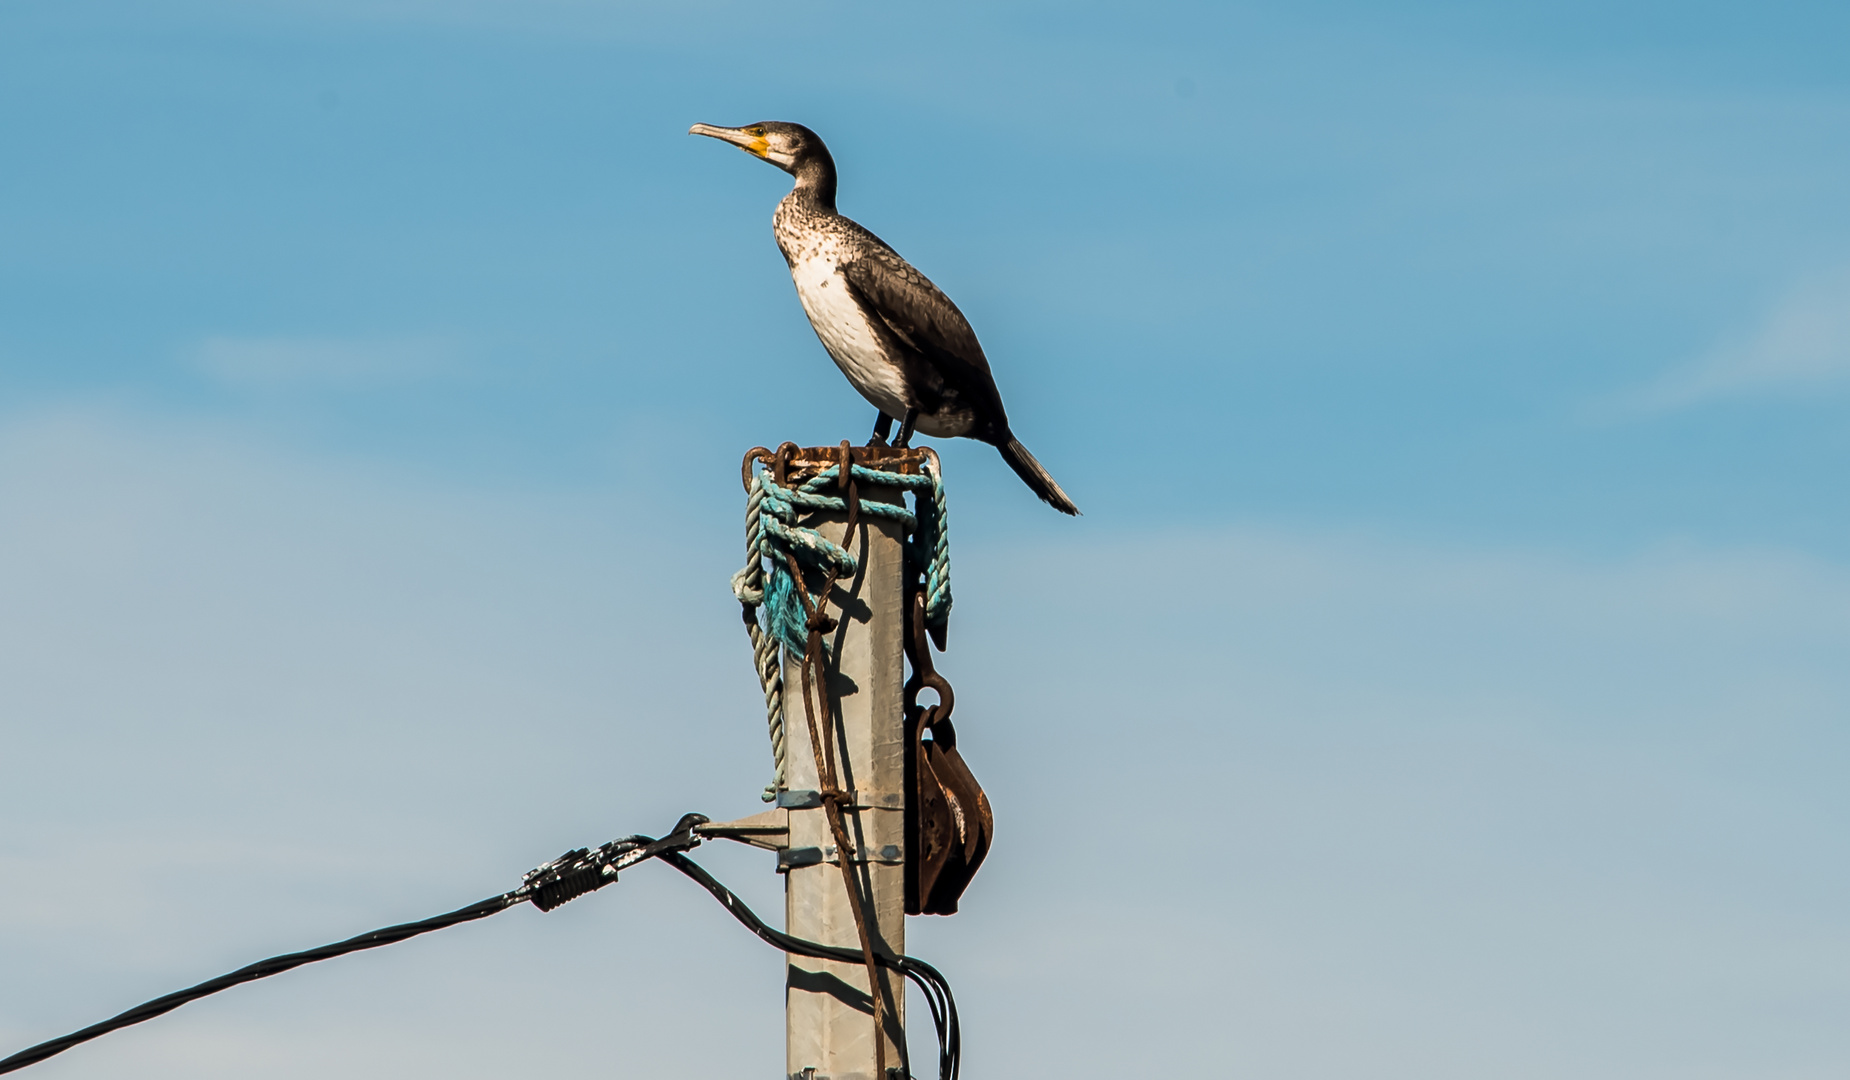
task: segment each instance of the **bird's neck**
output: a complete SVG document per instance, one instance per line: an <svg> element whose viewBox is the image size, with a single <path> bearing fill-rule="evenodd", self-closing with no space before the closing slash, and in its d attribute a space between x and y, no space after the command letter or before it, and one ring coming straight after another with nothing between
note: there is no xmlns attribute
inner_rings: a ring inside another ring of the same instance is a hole
<svg viewBox="0 0 1850 1080"><path fill-rule="evenodd" d="M836 181L835 167L827 151L807 156L793 172L797 181L789 199L805 206L829 213L835 213Z"/></svg>

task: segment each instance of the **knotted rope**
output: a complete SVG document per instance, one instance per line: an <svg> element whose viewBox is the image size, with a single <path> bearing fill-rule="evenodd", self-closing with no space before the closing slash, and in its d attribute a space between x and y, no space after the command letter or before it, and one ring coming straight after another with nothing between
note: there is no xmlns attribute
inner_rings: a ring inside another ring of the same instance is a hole
<svg viewBox="0 0 1850 1080"><path fill-rule="evenodd" d="M785 486L771 468L752 469L752 463L773 457L768 450L754 449L744 461L746 492L746 564L731 579L733 594L740 601L753 652L753 665L762 686L775 775L761 796L770 803L786 783L784 687L779 645L798 657L807 654L811 618L792 565L836 576L850 576L859 568L856 556L814 529L796 524L800 512L848 510L848 500L825 492L840 488L840 465L831 465L803 483ZM929 451L922 474L912 475L851 465L850 478L858 486L883 487L913 492L913 507L861 498L855 501L860 514L899 522L908 533L904 546L908 572L921 582L926 601L926 626L937 631L946 625L952 604L945 494L937 456Z"/></svg>

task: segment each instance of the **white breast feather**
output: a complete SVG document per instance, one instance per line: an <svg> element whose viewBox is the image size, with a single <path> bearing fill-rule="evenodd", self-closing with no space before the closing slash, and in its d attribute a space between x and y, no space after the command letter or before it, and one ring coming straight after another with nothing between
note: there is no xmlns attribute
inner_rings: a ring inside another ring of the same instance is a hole
<svg viewBox="0 0 1850 1080"><path fill-rule="evenodd" d="M791 272L802 305L819 339L853 386L876 407L891 416L904 417L909 401L900 369L886 358L880 346L880 339L848 289L831 251L805 251L793 264Z"/></svg>

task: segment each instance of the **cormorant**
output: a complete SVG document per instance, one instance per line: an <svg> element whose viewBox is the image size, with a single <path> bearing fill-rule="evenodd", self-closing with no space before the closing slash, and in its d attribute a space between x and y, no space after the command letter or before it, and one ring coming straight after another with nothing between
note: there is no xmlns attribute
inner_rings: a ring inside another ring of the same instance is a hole
<svg viewBox="0 0 1850 1080"><path fill-rule="evenodd" d="M950 299L874 234L835 210L836 170L830 153L814 131L795 123L765 122L734 128L695 124L689 133L721 139L794 175L796 185L777 207L773 221L775 238L788 264L803 308L820 341L854 387L880 411L870 445L885 445L893 420L901 421L895 446L907 446L914 429L935 437L970 437L996 446L1011 467L1041 499L1070 516L1080 512L1060 486L1013 434L984 352L966 319Z"/></svg>

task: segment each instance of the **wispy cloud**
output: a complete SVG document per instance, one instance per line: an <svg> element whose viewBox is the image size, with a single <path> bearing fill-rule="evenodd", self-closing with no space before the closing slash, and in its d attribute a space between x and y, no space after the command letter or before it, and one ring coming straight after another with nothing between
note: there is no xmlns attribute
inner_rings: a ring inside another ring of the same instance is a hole
<svg viewBox="0 0 1850 1080"><path fill-rule="evenodd" d="M454 372L461 357L454 341L426 336L343 339L270 337L254 338L216 336L205 339L192 349L190 359L195 369L224 382L245 386L315 386L347 389L416 381Z"/></svg>
<svg viewBox="0 0 1850 1080"><path fill-rule="evenodd" d="M1690 365L1668 372L1656 381L1612 403L1627 412L1667 412L1716 399L1767 393L1799 393L1837 383L1850 382L1850 272L1800 286L1775 305L1751 332L1720 344Z"/></svg>

